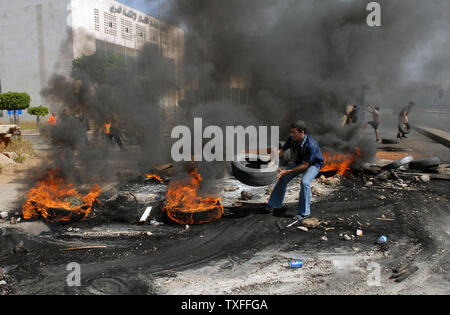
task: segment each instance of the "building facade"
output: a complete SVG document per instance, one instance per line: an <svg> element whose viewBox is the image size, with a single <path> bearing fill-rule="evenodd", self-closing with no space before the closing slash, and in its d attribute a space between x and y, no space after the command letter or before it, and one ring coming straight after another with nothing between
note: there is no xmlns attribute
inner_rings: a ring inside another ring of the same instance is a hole
<svg viewBox="0 0 450 315"><path fill-rule="evenodd" d="M175 77L178 83L176 88L165 92L160 104L168 112L173 111L183 96L184 31L181 29L115 1L106 0L0 0L0 71L0 93L11 91L18 92L27 92L31 97L31 106L45 105L54 108L59 104L46 104L40 95L41 89L45 87L52 75L57 74L70 75L73 59L85 55L100 53L122 55L130 63L136 62L138 51L146 45L151 44L158 46L160 54L173 65Z"/></svg>

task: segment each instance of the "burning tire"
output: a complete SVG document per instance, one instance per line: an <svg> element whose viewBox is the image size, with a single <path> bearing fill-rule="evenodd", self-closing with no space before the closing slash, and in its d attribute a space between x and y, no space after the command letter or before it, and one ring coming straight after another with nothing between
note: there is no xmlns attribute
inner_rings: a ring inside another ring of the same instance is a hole
<svg viewBox="0 0 450 315"><path fill-rule="evenodd" d="M430 157L432 158L427 158L410 162L409 164L409 168L419 170L431 168L439 166L441 162L439 158L437 157Z"/></svg>
<svg viewBox="0 0 450 315"><path fill-rule="evenodd" d="M163 212L173 221L183 225L190 224L200 224L212 222L221 219L224 213L224 208L221 204L221 199L213 196L203 197L199 193L200 182L204 180L198 171L195 167L194 169L189 171L189 177L172 182L169 187L166 197L166 202L163 208Z"/></svg>
<svg viewBox="0 0 450 315"><path fill-rule="evenodd" d="M381 168L384 170L389 170L396 169L413 161L413 157L411 156L407 156L405 157L387 165Z"/></svg>
<svg viewBox="0 0 450 315"><path fill-rule="evenodd" d="M223 207L219 205L213 208L204 210L196 211L189 211L175 210L167 214L172 220L181 224L187 224L196 225L205 223L209 223L217 220L221 218L223 214Z"/></svg>
<svg viewBox="0 0 450 315"><path fill-rule="evenodd" d="M235 157L235 161L232 162L232 172L236 179L243 183L247 185L256 187L269 185L273 183L277 180L278 170L278 165L269 166L270 159L266 158L265 156L253 154L240 154Z"/></svg>

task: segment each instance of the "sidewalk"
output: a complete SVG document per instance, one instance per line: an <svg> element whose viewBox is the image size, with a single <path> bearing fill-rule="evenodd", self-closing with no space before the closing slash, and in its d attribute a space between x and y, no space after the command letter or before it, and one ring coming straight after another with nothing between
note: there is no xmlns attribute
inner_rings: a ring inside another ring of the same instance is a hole
<svg viewBox="0 0 450 315"><path fill-rule="evenodd" d="M442 130L423 126L413 126L414 129L420 133L447 147L450 148L450 133L447 132Z"/></svg>
<svg viewBox="0 0 450 315"><path fill-rule="evenodd" d="M407 155L411 155L414 159L418 159L436 156L440 158L442 163L450 164L450 151L448 147L443 145L435 139L430 139L429 135L433 135L437 140L438 134L440 138L445 137L445 132L437 129L431 130L433 128L424 127L430 132L427 136L421 133L416 129L412 130L407 139L401 139L399 144L377 144L377 156L384 155L391 155L400 158ZM380 139L396 139L397 133L397 129L393 128L393 124L386 123L379 130ZM373 129L369 125L363 136L369 141L371 140L375 142L375 137Z"/></svg>

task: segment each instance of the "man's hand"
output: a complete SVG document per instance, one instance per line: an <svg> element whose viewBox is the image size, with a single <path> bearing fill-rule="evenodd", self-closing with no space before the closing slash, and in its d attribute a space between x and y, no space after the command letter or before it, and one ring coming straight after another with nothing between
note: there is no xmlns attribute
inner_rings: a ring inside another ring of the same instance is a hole
<svg viewBox="0 0 450 315"><path fill-rule="evenodd" d="M280 180L290 172L286 170L279 169L280 172L279 173L277 176L277 180Z"/></svg>

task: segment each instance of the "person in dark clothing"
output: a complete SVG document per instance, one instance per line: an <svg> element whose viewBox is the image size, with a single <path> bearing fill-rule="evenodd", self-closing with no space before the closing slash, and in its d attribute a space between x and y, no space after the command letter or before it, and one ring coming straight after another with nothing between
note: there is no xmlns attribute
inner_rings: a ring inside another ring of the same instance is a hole
<svg viewBox="0 0 450 315"><path fill-rule="evenodd" d="M106 142L112 144L112 145L117 144L119 147L121 151L126 151L125 147L124 147L121 135L121 133L116 124L112 125L110 121L106 121L103 127Z"/></svg>
<svg viewBox="0 0 450 315"><path fill-rule="evenodd" d="M87 132L90 130L89 123L87 116L87 115L79 110L77 113L76 117L78 121L80 138L79 139L81 145L87 145L88 143L87 136Z"/></svg>
<svg viewBox="0 0 450 315"><path fill-rule="evenodd" d="M379 107L373 107L372 105L368 104L369 109L368 111L373 114L373 120L369 122L366 122L366 123L361 132L361 136L363 134L368 125L370 125L374 128L376 137L376 142L377 142L381 141L379 137L378 130L379 125L380 109Z"/></svg>
<svg viewBox="0 0 450 315"><path fill-rule="evenodd" d="M72 147L73 150L77 144L79 138L76 132L78 129L78 122L74 116L70 115L67 109L64 109L60 116L60 118L55 127L55 133L54 131L56 143L63 145Z"/></svg>
<svg viewBox="0 0 450 315"><path fill-rule="evenodd" d="M406 130L410 130L410 126L408 118L408 116L415 104L412 102L410 102L407 107L406 107L400 112L399 117L399 121L397 138L401 139L402 138L407 138L406 134L407 134Z"/></svg>
<svg viewBox="0 0 450 315"><path fill-rule="evenodd" d="M359 116L359 106L353 106L353 109L350 114L351 123L357 123Z"/></svg>
<svg viewBox="0 0 450 315"><path fill-rule="evenodd" d="M319 174L320 170L324 164L324 158L318 144L311 136L307 135L307 131L306 124L302 121L297 121L291 125L291 135L279 152L281 157L285 151L290 149L292 154L296 156L296 162L292 164L285 170L280 170L278 177L278 182L273 191L264 212L271 213L275 209L281 209L288 183L297 176L303 173L299 201L298 214L293 218L299 221L310 216L310 210L311 190L310 185L313 179Z"/></svg>
<svg viewBox="0 0 450 315"><path fill-rule="evenodd" d="M358 119L359 108L358 106L348 105L346 108L346 113L344 117L342 118L341 125L343 126L353 124L351 123L356 123Z"/></svg>
<svg viewBox="0 0 450 315"><path fill-rule="evenodd" d="M112 140L113 145L114 143L118 145L121 151L126 151L126 150L123 144L120 130L115 125L110 127L110 136Z"/></svg>

